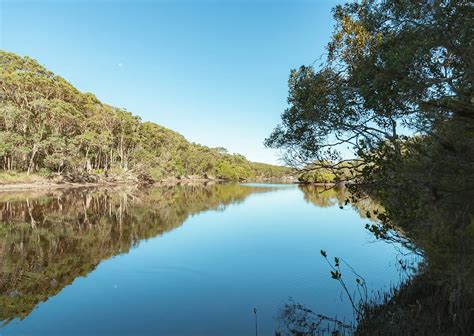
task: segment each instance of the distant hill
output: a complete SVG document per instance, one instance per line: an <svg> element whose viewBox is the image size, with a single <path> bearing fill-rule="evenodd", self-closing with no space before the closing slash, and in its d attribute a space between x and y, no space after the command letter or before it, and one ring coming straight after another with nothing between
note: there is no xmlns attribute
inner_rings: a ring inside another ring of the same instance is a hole
<svg viewBox="0 0 474 336"><path fill-rule="evenodd" d="M0 51L0 170L66 176L73 179L79 176L86 179L92 176L105 176L127 174L147 180L159 180L164 178L188 176L197 177L213 177L228 180L255 178L281 177L289 173L289 168L248 161L244 156L237 154L229 154L224 148L212 148L189 142L180 134L151 122L142 122L140 118L125 110L101 103L93 94L81 92L64 79L48 70L32 58L19 56L10 52Z"/></svg>

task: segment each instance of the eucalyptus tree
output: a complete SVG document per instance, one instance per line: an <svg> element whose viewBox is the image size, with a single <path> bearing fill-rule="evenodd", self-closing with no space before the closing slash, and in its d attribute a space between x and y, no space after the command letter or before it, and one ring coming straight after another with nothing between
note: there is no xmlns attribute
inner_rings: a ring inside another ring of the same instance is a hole
<svg viewBox="0 0 474 336"><path fill-rule="evenodd" d="M327 47L327 54L319 66L302 66L296 70L292 70L289 81L289 108L282 114L282 122L266 140L267 146L284 149L286 161L294 166L301 167L310 163L333 168L335 163L343 160L340 149L347 145L364 165L379 159L373 155L384 148L380 157L389 154L392 161L401 158L403 151L403 144L409 134L419 134L420 138L431 136L448 149L450 141L440 134L440 130L447 122L471 124L474 117L472 97L473 57L473 38L472 23L474 19L472 2L462 0L439 1L429 0L397 0L385 1L367 0L334 7L336 25L332 38Z"/></svg>
<svg viewBox="0 0 474 336"><path fill-rule="evenodd" d="M282 149L287 162L300 169L332 172L340 179L349 180L355 196L349 200L356 201L367 192L381 202L386 211L367 212L367 216L378 217L379 224L369 223L368 228L378 237L402 242L424 257L423 271L413 283L408 284L396 298L398 305L391 303L373 310L361 326L361 334L386 334L390 329L380 329L369 322L391 320L402 330L421 332L427 331L445 334L469 334L474 330L474 312L469 309L474 301L474 125L474 101L472 84L474 76L474 7L471 0L364 0L336 6L334 10L335 29L321 62L290 71L288 109L283 113L281 122L265 142L267 146ZM351 156L341 154L345 146L351 150ZM412 299L417 301L417 310L411 310Z"/></svg>
<svg viewBox="0 0 474 336"><path fill-rule="evenodd" d="M216 176L227 179L236 179L267 174L263 166L255 165L241 156L228 153L225 149L219 148L214 149L188 142L182 135L150 122L142 122L140 118L125 110L101 103L93 94L80 92L64 79L54 74L29 57L21 57L12 53L0 51L0 169L9 171L55 173L79 180L90 175L107 175L112 172L116 175L147 177L146 180L185 175ZM272 173L280 177L290 171L285 167L273 167ZM219 169L221 163L227 166L225 170Z"/></svg>

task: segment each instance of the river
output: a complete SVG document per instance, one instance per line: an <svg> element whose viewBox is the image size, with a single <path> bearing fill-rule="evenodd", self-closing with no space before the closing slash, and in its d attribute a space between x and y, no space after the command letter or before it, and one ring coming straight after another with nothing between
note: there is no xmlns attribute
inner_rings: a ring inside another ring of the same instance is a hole
<svg viewBox="0 0 474 336"><path fill-rule="evenodd" d="M376 241L364 227L370 220L363 215L371 203L355 207L343 204L348 194L343 190L323 190L317 187L279 184L212 184L141 189L130 187L57 190L45 192L12 192L0 194L0 254L2 259L0 279L0 335L226 335L256 335L256 321L258 335L272 335L285 329L284 308L299 303L315 312L350 322L352 318L352 308L339 283L330 277L329 266L319 251L326 250L330 261L336 256L341 257L365 279L369 293L386 290L400 282L403 277L397 263L399 256L396 246ZM352 271L342 271L351 292L356 289Z"/></svg>

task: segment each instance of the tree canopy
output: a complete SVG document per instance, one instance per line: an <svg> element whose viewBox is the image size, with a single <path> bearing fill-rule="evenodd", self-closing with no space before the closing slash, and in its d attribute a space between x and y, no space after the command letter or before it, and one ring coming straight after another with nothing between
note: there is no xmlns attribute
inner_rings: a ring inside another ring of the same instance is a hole
<svg viewBox="0 0 474 336"><path fill-rule="evenodd" d="M348 201L369 195L381 203L385 210L367 214L378 219L378 224L371 223L367 226L376 237L404 243L423 257L422 271L417 280L407 285L394 301L384 307L371 309L360 325L360 334L387 334L390 327L386 320L407 333L433 332L444 334L466 334L474 330L472 306L474 299L474 102L473 94L474 61L474 7L471 0L366 0L352 2L334 8L335 28L321 64L301 67L290 74L288 108L282 115L281 123L266 140L266 146L283 149L287 163L307 171L303 176L310 180L321 179L321 170L334 174L336 180L345 180L354 194ZM344 146L351 149L353 157L345 158L341 150ZM415 299L418 309L409 308Z"/></svg>
<svg viewBox="0 0 474 336"><path fill-rule="evenodd" d="M0 51L0 169L11 171L18 171L75 175L106 174L117 172L131 172L136 175L156 179L194 175L202 177L207 176L234 180L259 177L278 177L289 173L289 168L251 162L241 155L228 153L225 149L208 147L188 142L182 135L151 122L142 122L140 118L125 110L101 103L92 93L82 93L61 77L54 74L29 57L21 57L13 53Z"/></svg>
<svg viewBox="0 0 474 336"><path fill-rule="evenodd" d="M266 141L267 146L285 149L288 162L299 166L316 161L329 161L342 160L337 145L349 145L357 156L362 156L371 153L384 144L395 147L401 152L400 142L406 139L407 134L433 135L441 126L452 119L462 123L471 122L474 117L472 97L473 57L473 41L472 24L474 17L472 3L463 0L447 1L411 1L407 0L387 1L368 0L337 6L334 10L336 25L332 38L327 47L327 56L319 67L303 66L296 70L292 70L289 81L289 108L282 114L282 122Z"/></svg>

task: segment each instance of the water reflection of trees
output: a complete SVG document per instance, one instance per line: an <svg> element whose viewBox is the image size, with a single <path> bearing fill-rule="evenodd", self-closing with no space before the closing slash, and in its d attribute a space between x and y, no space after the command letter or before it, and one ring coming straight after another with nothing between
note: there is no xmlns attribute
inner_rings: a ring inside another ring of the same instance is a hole
<svg viewBox="0 0 474 336"><path fill-rule="evenodd" d="M57 293L77 277L87 275L103 260L115 255L126 252L141 240L157 236L182 224L190 215L209 209L219 210L232 203L242 202L246 197L255 192L264 192L269 188L257 188L232 184L217 184L213 185L183 186L142 190L132 188L52 191L47 193L12 193L0 195L0 257L2 261L0 272L0 321L8 322L13 319L26 317L38 303Z"/></svg>
<svg viewBox="0 0 474 336"><path fill-rule="evenodd" d="M372 218L374 213L383 212L383 208L375 199L368 197L359 197L357 202L353 202L353 196L347 188L343 187L325 187L314 185L307 185L305 184L298 187L303 191L305 200L319 207L327 207L336 206L343 207L346 205L350 205L354 210L358 212L361 217L366 218Z"/></svg>
<svg viewBox="0 0 474 336"><path fill-rule="evenodd" d="M304 184L299 186L302 191L303 191L305 200L319 207L330 207L336 205L343 206L346 199L350 196L345 188L333 188L335 187L327 188L323 187L314 185L306 185Z"/></svg>
<svg viewBox="0 0 474 336"><path fill-rule="evenodd" d="M403 330L405 334L415 334L419 331L436 330L443 334L471 334L474 330L474 312L473 308L474 286L474 223L472 215L472 189L467 189L463 192L453 193L433 203L433 199L421 199L415 185L409 192L397 194L374 194L382 199L386 209L372 199L357 197L355 203L348 190L335 188L327 190L316 186L301 186L306 200L318 206L344 205L349 198L349 204L362 216L372 221L367 227L374 237L404 247L404 251L420 257L414 257L416 267L408 271L408 277L399 285L369 302L361 302L362 313L355 334L391 334L395 331ZM288 304L285 311L292 313L296 310L294 305ZM406 260L400 259L401 270L407 270ZM304 326L314 325L314 319L305 320ZM286 320L291 322L295 320L295 315L285 316ZM305 319L312 315L305 314Z"/></svg>

